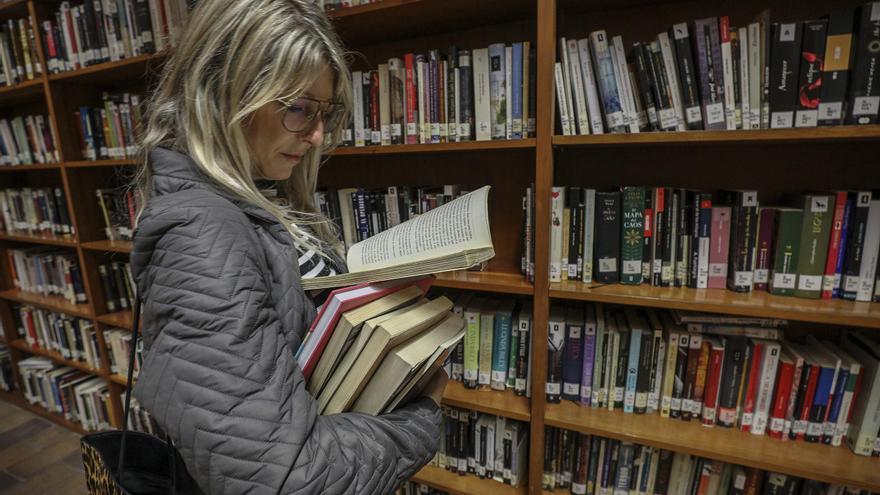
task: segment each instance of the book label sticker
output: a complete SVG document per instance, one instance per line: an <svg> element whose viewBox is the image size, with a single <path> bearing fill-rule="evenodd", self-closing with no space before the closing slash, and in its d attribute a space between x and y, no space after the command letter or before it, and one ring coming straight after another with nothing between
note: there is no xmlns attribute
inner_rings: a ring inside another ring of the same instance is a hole
<svg viewBox="0 0 880 495"><path fill-rule="evenodd" d="M795 40L796 32L796 24L786 24L784 23L779 25L779 32L780 36L779 41L782 42L791 42Z"/></svg>
<svg viewBox="0 0 880 495"><path fill-rule="evenodd" d="M786 111L784 112L772 112L771 117L771 128L791 128L793 124L793 111Z"/></svg>
<svg viewBox="0 0 880 495"><path fill-rule="evenodd" d="M851 276L849 275L844 277L844 290L847 292L854 292L858 290L861 284L861 280L859 276Z"/></svg>
<svg viewBox="0 0 880 495"><path fill-rule="evenodd" d="M567 395L578 395L579 389L579 388L578 384L569 383L565 383L563 387L563 393Z"/></svg>
<svg viewBox="0 0 880 495"><path fill-rule="evenodd" d="M747 191L743 193L742 207L758 207L757 193L756 191Z"/></svg>
<svg viewBox="0 0 880 495"><path fill-rule="evenodd" d="M687 23L679 23L672 26L673 32L673 38L676 40L682 40L688 38L688 32Z"/></svg>
<svg viewBox="0 0 880 495"><path fill-rule="evenodd" d="M770 425L770 430L776 432L783 432L785 422L783 418L777 418L773 417L775 418L771 418Z"/></svg>
<svg viewBox="0 0 880 495"><path fill-rule="evenodd" d="M391 124L390 128L391 136L394 137L400 137L401 135L401 124L394 123L396 124Z"/></svg>
<svg viewBox="0 0 880 495"><path fill-rule="evenodd" d="M581 327L577 326L571 326L570 329L570 338L575 339L580 339L582 331Z"/></svg>
<svg viewBox="0 0 880 495"><path fill-rule="evenodd" d="M829 196L814 196L812 199L810 209L811 213L827 213L829 208Z"/></svg>
<svg viewBox="0 0 880 495"><path fill-rule="evenodd" d="M715 408L704 408L703 413L703 417L704 423L708 424L712 424L715 422L716 410Z"/></svg>
<svg viewBox="0 0 880 495"><path fill-rule="evenodd" d="M658 401L656 395L657 394L651 393L648 394L647 403L647 408L651 410L656 410L658 407Z"/></svg>
<svg viewBox="0 0 880 495"><path fill-rule="evenodd" d="M796 274L776 273L778 274L774 274L773 283L774 288L779 289L794 289L796 280Z"/></svg>
<svg viewBox="0 0 880 495"><path fill-rule="evenodd" d="M864 96L854 98L853 113L854 116L870 115L876 115L880 106L880 96Z"/></svg>
<svg viewBox="0 0 880 495"><path fill-rule="evenodd" d="M661 128L665 129L674 128L677 126L677 121L674 109L661 109L659 113L660 118L660 122Z"/></svg>
<svg viewBox="0 0 880 495"><path fill-rule="evenodd" d="M584 386L582 385L580 389L580 397L583 398L591 399L592 397L592 393L591 386Z"/></svg>
<svg viewBox="0 0 880 495"><path fill-rule="evenodd" d="M829 102L827 103L823 102L819 104L818 112L818 116L823 120L833 120L842 118L842 114L843 102Z"/></svg>
<svg viewBox="0 0 880 495"><path fill-rule="evenodd" d="M623 401L624 397L624 393L625 391L624 387L615 387L614 394L614 401L617 402Z"/></svg>
<svg viewBox="0 0 880 495"><path fill-rule="evenodd" d="M818 110L799 110L796 114L795 127L801 128L806 127L816 127L818 124Z"/></svg>
<svg viewBox="0 0 880 495"><path fill-rule="evenodd" d="M818 437L822 435L824 430L823 423L809 422L806 431L806 435L810 436L814 436Z"/></svg>
<svg viewBox="0 0 880 495"><path fill-rule="evenodd" d="M599 273L617 272L617 258L599 258Z"/></svg>
<svg viewBox="0 0 880 495"><path fill-rule="evenodd" d="M380 143L381 141L381 131L379 130L372 131L371 129L370 135L372 144L373 143Z"/></svg>
<svg viewBox="0 0 880 495"><path fill-rule="evenodd" d="M548 382L546 385L546 393L552 395L559 395L561 391L561 387L560 383L554 383Z"/></svg>
<svg viewBox="0 0 880 495"><path fill-rule="evenodd" d="M672 280L673 278L673 271L672 267L668 265L663 265L661 271L661 280Z"/></svg>
<svg viewBox="0 0 880 495"><path fill-rule="evenodd" d="M382 143L390 141L391 137L390 125L382 125L381 128L381 139Z"/></svg>
<svg viewBox="0 0 880 495"><path fill-rule="evenodd" d="M620 127L625 125L625 121L623 112L617 111L619 112L614 112L606 116L610 128Z"/></svg>
<svg viewBox="0 0 880 495"><path fill-rule="evenodd" d="M572 482L571 489L572 494L577 495L582 495L586 494L586 492L587 488L585 484L573 483Z"/></svg>
<svg viewBox="0 0 880 495"><path fill-rule="evenodd" d="M407 123L406 126L407 131L407 135L416 135L417 133L417 124L415 123Z"/></svg>
<svg viewBox="0 0 880 495"><path fill-rule="evenodd" d="M667 410L671 408L672 399L668 396L664 396L661 400L661 409L663 410Z"/></svg>
<svg viewBox="0 0 880 495"><path fill-rule="evenodd" d="M702 114L701 109L699 106L697 106L686 108L686 120L688 124L694 123L702 121Z"/></svg>
<svg viewBox="0 0 880 495"><path fill-rule="evenodd" d="M723 102L716 103L707 105L706 109L707 117L707 121L708 125L716 124L725 122L725 116Z"/></svg>
<svg viewBox="0 0 880 495"><path fill-rule="evenodd" d="M470 381L477 380L478 376L478 372L475 370L467 370L467 368L464 372L464 379Z"/></svg>
<svg viewBox="0 0 880 495"><path fill-rule="evenodd" d="M727 272L727 263L709 263L709 277L713 277L726 276Z"/></svg>
<svg viewBox="0 0 880 495"><path fill-rule="evenodd" d="M487 385L491 383L491 373L485 372L480 372L478 376L478 384L484 385L483 384Z"/></svg>
<svg viewBox="0 0 880 495"><path fill-rule="evenodd" d="M623 275L637 275L641 274L641 260L623 260Z"/></svg>
<svg viewBox="0 0 880 495"><path fill-rule="evenodd" d="M751 287L753 282L753 272L749 271L736 271L735 274L735 286L740 287Z"/></svg>
<svg viewBox="0 0 880 495"><path fill-rule="evenodd" d="M836 277L833 275L827 275L823 277L822 288L823 291L832 291L835 286L835 281Z"/></svg>
<svg viewBox="0 0 880 495"><path fill-rule="evenodd" d="M806 291L820 291L822 286L822 275L800 275L798 278L798 289Z"/></svg>
<svg viewBox="0 0 880 495"><path fill-rule="evenodd" d="M653 263L653 268L652 272L655 273L661 273L662 269L662 259L655 259Z"/></svg>
<svg viewBox="0 0 880 495"><path fill-rule="evenodd" d="M526 379L522 378L516 378L515 387L516 390L521 390L525 391L526 387Z"/></svg>
<svg viewBox="0 0 880 495"><path fill-rule="evenodd" d="M682 399L678 398L673 398L672 397L670 406L671 410L676 411L680 411L682 408Z"/></svg>
<svg viewBox="0 0 880 495"><path fill-rule="evenodd" d="M506 381L506 375L507 375L506 371L492 371L491 377L492 381L497 382L502 382Z"/></svg>
<svg viewBox="0 0 880 495"><path fill-rule="evenodd" d="M769 269L755 269L753 276L754 283L758 284L759 283L767 283L769 278Z"/></svg>

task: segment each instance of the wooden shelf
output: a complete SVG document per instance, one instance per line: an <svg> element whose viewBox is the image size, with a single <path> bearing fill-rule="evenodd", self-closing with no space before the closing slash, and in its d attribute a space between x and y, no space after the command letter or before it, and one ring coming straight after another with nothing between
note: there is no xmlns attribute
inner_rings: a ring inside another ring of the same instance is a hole
<svg viewBox="0 0 880 495"><path fill-rule="evenodd" d="M525 149L533 149L537 143L535 138L527 138L529 139L511 140L476 141L452 143L428 144L408 144L383 146L345 147L336 148L330 156L366 156L390 154L421 153L441 153L471 151Z"/></svg>
<svg viewBox="0 0 880 495"><path fill-rule="evenodd" d="M32 412L57 424L81 435L85 435L89 432L82 428L81 424L76 422L71 421L56 413L49 411L41 406L27 402L25 399L20 406Z"/></svg>
<svg viewBox="0 0 880 495"><path fill-rule="evenodd" d="M11 342L11 346L24 352L49 358L59 364L72 367L81 371L98 376L105 376L103 372L90 366L83 362L70 360L63 357L60 353L51 350L31 347L24 339L17 339Z"/></svg>
<svg viewBox="0 0 880 495"><path fill-rule="evenodd" d="M580 282L551 283L550 296L554 298L699 311L773 318L780 318L800 321L874 328L880 328L880 304L874 303L849 301L840 299L820 300L778 296L762 291L754 291L750 293L738 293L724 289L700 289L661 287L645 285L627 285L619 284L590 287Z"/></svg>
<svg viewBox="0 0 880 495"><path fill-rule="evenodd" d="M437 33L460 31L470 28L481 27L487 24L498 24L511 21L533 18L537 6L534 0L384 0L380 2L333 11L330 15L336 28L348 47L357 47L397 39L403 39Z"/></svg>
<svg viewBox="0 0 880 495"><path fill-rule="evenodd" d="M42 76L32 80L26 81L10 86L4 86L0 87L0 105L8 105L40 100L43 96L43 78ZM0 17L2 17L3 13L0 13Z"/></svg>
<svg viewBox="0 0 880 495"><path fill-rule="evenodd" d="M116 374L111 374L109 377L111 381L115 383L124 386L128 385L127 384L127 377L122 375ZM133 379L133 383L137 383L137 379L135 376Z"/></svg>
<svg viewBox="0 0 880 495"><path fill-rule="evenodd" d="M19 390L7 391L0 389L0 399L17 406L24 408L26 403L26 401L22 395Z"/></svg>
<svg viewBox="0 0 880 495"><path fill-rule="evenodd" d="M153 65L161 63L167 57L164 53L142 55L125 59L115 62L108 62L90 66L77 70L58 73L49 76L49 81L65 81L86 84L106 84L115 85L132 81L142 81L146 79Z"/></svg>
<svg viewBox="0 0 880 495"><path fill-rule="evenodd" d="M435 466L427 465L414 475L410 480L448 492L453 495L474 495L488 493L502 495L527 494L527 483L523 482L521 487L517 488L489 479L482 479L473 474L460 475Z"/></svg>
<svg viewBox="0 0 880 495"><path fill-rule="evenodd" d="M136 160L132 159L107 159L103 160L90 160L68 161L63 164L67 168L98 168L105 167L128 166L133 166L137 164Z"/></svg>
<svg viewBox="0 0 880 495"><path fill-rule="evenodd" d="M102 240L98 241L82 242L82 248L89 250L105 252L130 253L132 250L132 241L121 241Z"/></svg>
<svg viewBox="0 0 880 495"><path fill-rule="evenodd" d="M12 165L6 165L0 166L0 173L5 172L24 172L36 170L55 170L61 168L61 164L57 163L46 164L42 164L36 163L37 164L19 165L14 166Z"/></svg>
<svg viewBox="0 0 880 495"><path fill-rule="evenodd" d="M27 15L27 0L11 0L0 4L0 15L4 18L9 18L20 15L25 16Z"/></svg>
<svg viewBox="0 0 880 495"><path fill-rule="evenodd" d="M97 316L96 319L100 322L110 326L130 330L132 329L132 311L121 311Z"/></svg>
<svg viewBox="0 0 880 495"><path fill-rule="evenodd" d="M31 243L76 248L76 239L71 236L67 237L33 234L12 234L0 233L0 240Z"/></svg>
<svg viewBox="0 0 880 495"><path fill-rule="evenodd" d="M0 299L4 299L35 306L48 310L83 318L92 318L92 311L89 304L72 304L58 296L43 296L13 289L0 292Z"/></svg>
<svg viewBox="0 0 880 495"><path fill-rule="evenodd" d="M613 411L581 407L565 400L560 404L547 404L544 419L548 425L630 442L662 448L737 464L875 491L880 490L880 471L877 459L855 455L846 446L834 447L797 441L782 441L737 430L718 427L704 427L697 421L687 422L661 417L657 414L647 415L626 414L619 410Z"/></svg>
<svg viewBox="0 0 880 495"><path fill-rule="evenodd" d="M530 413L529 398L516 396L512 390L500 391L493 390L489 391L468 389L459 381L450 381L444 391L443 402L446 405L475 410L489 414L502 416L526 422L530 421Z"/></svg>
<svg viewBox="0 0 880 495"><path fill-rule="evenodd" d="M689 146L703 144L735 144L739 145L769 143L785 143L806 144L814 142L842 142L876 140L880 139L880 125L858 126L843 126L791 129L740 130L732 131L651 132L634 134L612 134L577 136L553 136L552 141L554 146L567 147L659 145L682 145Z"/></svg>
<svg viewBox="0 0 880 495"><path fill-rule="evenodd" d="M454 271L436 274L434 286L468 290L494 292L510 294L530 295L534 293L534 286L525 280L524 276L520 274L493 272Z"/></svg>

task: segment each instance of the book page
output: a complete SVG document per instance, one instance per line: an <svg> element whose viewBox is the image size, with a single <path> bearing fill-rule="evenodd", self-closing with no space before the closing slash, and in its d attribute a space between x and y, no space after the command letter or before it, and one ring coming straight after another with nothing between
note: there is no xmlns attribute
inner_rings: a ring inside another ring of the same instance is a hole
<svg viewBox="0 0 880 495"><path fill-rule="evenodd" d="M491 236L488 218L488 195L490 186L485 186L473 192L450 202L354 245L349 252L347 258L349 268L352 273L389 267L453 254L468 250L488 248L492 247Z"/></svg>

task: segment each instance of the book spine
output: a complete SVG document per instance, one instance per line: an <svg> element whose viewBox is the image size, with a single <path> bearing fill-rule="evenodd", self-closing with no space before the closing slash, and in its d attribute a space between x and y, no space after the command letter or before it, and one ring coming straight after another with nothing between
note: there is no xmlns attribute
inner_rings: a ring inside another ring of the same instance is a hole
<svg viewBox="0 0 880 495"><path fill-rule="evenodd" d="M661 130L675 130L677 127L677 123L675 111L671 98L670 87L665 64L660 43L658 41L654 41L645 46L646 57L651 76L655 99L658 107L658 122Z"/></svg>
<svg viewBox="0 0 880 495"><path fill-rule="evenodd" d="M655 218L653 204L654 188L647 187L645 190L645 195L643 221L644 227L642 239L642 282L650 282L652 279L653 265L652 267L653 236Z"/></svg>
<svg viewBox="0 0 880 495"><path fill-rule="evenodd" d="M854 202L850 231L848 235L844 274L842 283L843 287L843 298L850 300L854 300L861 284L860 274L869 209L872 198L872 193L867 191L852 193L852 198Z"/></svg>
<svg viewBox="0 0 880 495"><path fill-rule="evenodd" d="M724 347L716 345L713 341L710 353L707 378L704 396L701 420L703 425L708 426L714 426L717 413L722 367L724 356Z"/></svg>
<svg viewBox="0 0 880 495"><path fill-rule="evenodd" d="M808 195L804 201L804 212L797 268L797 286L793 295L808 298L821 298L822 283L834 208L834 196Z"/></svg>
<svg viewBox="0 0 880 495"><path fill-rule="evenodd" d="M767 342L764 351L764 356L755 406L754 416L751 433L757 435L763 435L766 431L769 419L769 412L773 397L772 394L774 384L776 380L778 364L781 350L778 342Z"/></svg>
<svg viewBox="0 0 880 495"><path fill-rule="evenodd" d="M751 292L753 282L753 266L756 228L758 208L757 191L741 191L734 194L735 203L731 210L731 235L730 256L732 260L728 268L727 288L736 292Z"/></svg>
<svg viewBox="0 0 880 495"><path fill-rule="evenodd" d="M623 408L625 413L633 413L636 401L637 385L639 373L639 356L641 352L641 346L643 329L638 328L631 328L628 336L629 342L626 371Z"/></svg>
<svg viewBox="0 0 880 495"><path fill-rule="evenodd" d="M593 394L592 386L593 382L593 368L595 363L596 345L596 324L594 319L589 316L593 312L592 308L587 308L588 316L584 326L583 345L583 362L581 378L580 399L580 403L585 406L590 406Z"/></svg>
<svg viewBox="0 0 880 495"><path fill-rule="evenodd" d="M650 79L648 67L643 44L638 42L633 45L632 50L635 59L636 73L638 80L638 88L641 93L641 98L644 104L651 130L659 130L659 122L652 84Z"/></svg>
<svg viewBox="0 0 880 495"><path fill-rule="evenodd" d="M458 129L458 137L459 141L470 141L474 139L473 131L474 127L474 93L477 82L474 78L474 75L471 64L471 52L467 50L460 50L458 62L459 80L457 86L459 93L459 105L457 112L459 124Z"/></svg>
<svg viewBox="0 0 880 495"><path fill-rule="evenodd" d="M792 128L794 121L794 111L797 101L797 77L799 66L803 23L773 23L771 30L771 39L772 47L771 51L770 90L770 128Z"/></svg>
<svg viewBox="0 0 880 495"><path fill-rule="evenodd" d="M874 124L878 123L878 113L880 107L880 72L876 69L880 63L880 52L876 48L880 41L880 2L875 2L864 3L859 9L859 25L856 40L855 59L853 72L848 94L848 107L846 123L859 125Z"/></svg>
<svg viewBox="0 0 880 495"><path fill-rule="evenodd" d="M550 282L560 282L562 279L562 258L563 224L563 209L565 202L565 187L553 187L551 193L551 225L550 248L550 267L549 274Z"/></svg>
<svg viewBox="0 0 880 495"><path fill-rule="evenodd" d="M775 236L773 252L772 270L770 276L769 291L777 295L793 295L796 287L798 259L802 219L804 215L802 210L778 210L777 215Z"/></svg>
<svg viewBox="0 0 880 495"><path fill-rule="evenodd" d="M634 412L637 414L643 414L647 413L650 407L649 400L649 396L653 390L651 381L652 379L652 364L654 357L654 348L653 350L654 337L651 331L643 329L641 332L641 341L637 357L638 369L636 380Z"/></svg>
<svg viewBox="0 0 880 495"><path fill-rule="evenodd" d="M609 131L613 133L626 132L626 122L615 76L614 66L608 44L607 36L604 30L592 32L590 38L594 62L596 66L596 74L605 114L605 118Z"/></svg>
<svg viewBox="0 0 880 495"><path fill-rule="evenodd" d="M517 372L514 390L515 394L519 396L525 396L527 393L527 378L530 372L529 367L529 358L531 351L531 312L526 310L525 314L521 311L519 319L519 342L516 367Z"/></svg>
<svg viewBox="0 0 880 495"><path fill-rule="evenodd" d="M709 258L708 288L725 288L726 286L729 246L731 224L730 220L731 212L731 207L717 207L712 207L712 217L711 242Z"/></svg>
<svg viewBox="0 0 880 495"><path fill-rule="evenodd" d="M699 91L699 82L693 56L690 37L687 22L673 25L672 30L679 75L679 80L682 92L682 102L687 130L703 130L703 121Z"/></svg>
<svg viewBox="0 0 880 495"><path fill-rule="evenodd" d="M604 134L603 122L601 108L601 101L598 92L596 77L594 72L589 40L588 38L584 38L577 41L579 59L581 66L581 71L588 109L588 115L590 123L590 130L592 134Z"/></svg>
<svg viewBox="0 0 880 495"><path fill-rule="evenodd" d="M852 65L852 50L855 20L855 9L850 7L833 11L829 16L825 49L825 56L823 60L820 99L818 110L818 125L839 125L843 123L846 114L847 92Z"/></svg>
<svg viewBox="0 0 880 495"><path fill-rule="evenodd" d="M873 298L874 290L874 285L877 275L878 258L880 247L880 199L873 199L870 205L867 223L863 254L860 270L860 283L855 300L865 302L870 302Z"/></svg>
<svg viewBox="0 0 880 495"><path fill-rule="evenodd" d="M565 332L565 323L564 318L551 316L548 326L548 349L546 393L546 399L548 403L559 403L561 398L562 386L563 359Z"/></svg>
<svg viewBox="0 0 880 495"><path fill-rule="evenodd" d="M660 32L657 37L659 43L666 76L668 83L668 89L675 120L675 130L680 131L686 130L684 108L681 100L682 96L682 88L679 81L678 72L673 45L672 45L666 32Z"/></svg>
<svg viewBox="0 0 880 495"><path fill-rule="evenodd" d="M818 121L819 107L821 103L822 71L825 56L827 20L820 20L808 21L804 22L800 66L800 74L798 80L798 95L795 119L795 127L817 127Z"/></svg>
<svg viewBox="0 0 880 495"><path fill-rule="evenodd" d="M504 390L506 386L511 337L512 313L508 310L496 312L494 323L494 329L492 353L492 367L490 384L492 389L499 390Z"/></svg>
<svg viewBox="0 0 880 495"><path fill-rule="evenodd" d="M480 335L480 314L478 309L474 308L467 308L464 313L466 325L466 329L464 341L464 363L463 382L467 388L476 388L478 379L479 365Z"/></svg>
<svg viewBox="0 0 880 495"><path fill-rule="evenodd" d="M511 108L512 118L510 123L512 139L522 139L523 135L523 42L512 43L511 52L511 92L506 96L511 102Z"/></svg>
<svg viewBox="0 0 880 495"><path fill-rule="evenodd" d="M831 231L827 251L827 256L823 280L821 298L824 299L831 299L836 287L836 283L839 279L836 275L836 271L840 254L840 246L843 229L845 212L847 204L847 193L844 191L838 191L834 197L834 213L831 225Z"/></svg>
<svg viewBox="0 0 880 495"><path fill-rule="evenodd" d="M573 401L578 401L580 397L581 378L583 367L583 325L578 322L565 321L565 330L564 355L562 367L562 398Z"/></svg>
<svg viewBox="0 0 880 495"><path fill-rule="evenodd" d="M718 425L729 428L735 425L737 418L737 397L743 368L745 364L748 343L745 337L725 337L725 353L721 376L721 383L718 402Z"/></svg>
<svg viewBox="0 0 880 495"><path fill-rule="evenodd" d="M753 273L754 289L758 291L764 291L768 289L770 261L772 252L773 235L775 224L777 210L772 208L759 208L755 258L755 264Z"/></svg>
<svg viewBox="0 0 880 495"><path fill-rule="evenodd" d="M621 284L640 284L642 280L642 264L644 221L644 206L645 200L644 188L638 187L624 187L622 195L622 227L620 235L621 249Z"/></svg>
<svg viewBox="0 0 880 495"><path fill-rule="evenodd" d="M694 33L696 48L697 66L699 70L699 78L701 85L701 104L705 130L723 130L726 126L725 121L723 97L723 81L720 51L720 41L718 37L718 18L707 18L694 21ZM714 50L717 45L719 50Z"/></svg>
<svg viewBox="0 0 880 495"><path fill-rule="evenodd" d="M788 409L795 369L794 363L790 362L782 361L779 366L778 374L776 381L774 397L767 435L773 438L782 439L785 428L785 421Z"/></svg>
<svg viewBox="0 0 880 495"><path fill-rule="evenodd" d="M726 130L736 130L736 92L734 89L734 58L730 25L728 16L722 16L719 20L719 28L721 52L722 71L724 88L724 101Z"/></svg>
<svg viewBox="0 0 880 495"><path fill-rule="evenodd" d="M595 257L593 267L595 271L595 280L602 283L615 283L619 282L620 230L620 213L621 201L619 192L596 192L596 236Z"/></svg>
<svg viewBox="0 0 880 495"><path fill-rule="evenodd" d="M506 68L505 45L501 43L489 44L490 110L491 134L491 139L506 139L506 103L507 99L506 88Z"/></svg>
<svg viewBox="0 0 880 495"><path fill-rule="evenodd" d="M845 203L843 218L843 222L840 235L840 240L838 249L836 266L834 272L834 280L833 285L832 298L839 298L843 297L843 280L848 242L855 202L849 195L844 195Z"/></svg>

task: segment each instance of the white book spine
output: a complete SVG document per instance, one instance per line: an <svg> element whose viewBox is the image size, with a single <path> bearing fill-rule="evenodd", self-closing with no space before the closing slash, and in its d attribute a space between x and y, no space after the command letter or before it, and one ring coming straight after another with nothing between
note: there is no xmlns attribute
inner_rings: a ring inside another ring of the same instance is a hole
<svg viewBox="0 0 880 495"><path fill-rule="evenodd" d="M571 128L570 118L568 112L568 106L566 100L566 96L565 83L563 73L562 64L557 62L555 66L556 100L559 113L561 130L564 136L569 136L573 134Z"/></svg>
<svg viewBox="0 0 880 495"><path fill-rule="evenodd" d="M769 412L773 398L773 391L780 354L780 347L778 343L774 342L767 342L765 346L764 353L763 364L752 426L751 433L757 435L764 435L766 430L769 418Z"/></svg>
<svg viewBox="0 0 880 495"><path fill-rule="evenodd" d="M365 146L365 131L364 127L363 102L362 77L362 72L355 70L352 74L352 88L354 111L354 120L355 142L355 147L361 147Z"/></svg>
<svg viewBox="0 0 880 495"><path fill-rule="evenodd" d="M584 38L577 41L579 58L588 110L588 114L590 122L590 130L592 134L604 134L601 107L593 67L588 38Z"/></svg>
<svg viewBox="0 0 880 495"><path fill-rule="evenodd" d="M748 28L742 27L738 31L739 65L742 129L751 129L751 118L750 85L749 42L750 40L748 32Z"/></svg>
<svg viewBox="0 0 880 495"><path fill-rule="evenodd" d="M570 63L569 72L571 78L576 110L578 127L578 133L581 135L586 135L590 133L590 121L587 104L586 103L585 86L581 68L581 64L578 51L577 40L572 39L565 42L567 47L569 63Z"/></svg>
<svg viewBox="0 0 880 495"><path fill-rule="evenodd" d="M676 130L680 131L684 131L686 127L681 94L681 84L678 78L677 64L672 46L667 33L663 32L658 34L657 38L660 45L663 62L667 75L669 83L669 92L674 111L676 116Z"/></svg>
<svg viewBox="0 0 880 495"><path fill-rule="evenodd" d="M473 87L476 134L476 141L486 141L492 139L492 131L490 111L490 90L489 67L489 56L487 48L473 50L472 54L474 89Z"/></svg>
<svg viewBox="0 0 880 495"><path fill-rule="evenodd" d="M639 121L632 93L632 85L629 78L629 72L627 68L625 54L622 37L618 35L612 38L611 54L615 69L615 75L622 105L623 105L630 133L639 133Z"/></svg>
<svg viewBox="0 0 880 495"><path fill-rule="evenodd" d="M583 283L591 283L593 272L593 246L595 215L595 199L596 189L584 189L584 229L583 246L584 244L582 279Z"/></svg>
<svg viewBox="0 0 880 495"><path fill-rule="evenodd" d="M513 136L513 126L512 103L513 99L512 76L512 47L508 45L505 49L505 113L506 117L505 121L505 131L506 139L510 140Z"/></svg>
<svg viewBox="0 0 880 495"><path fill-rule="evenodd" d="M721 42L722 66L724 89L724 102L726 126L727 130L736 130L736 110L734 84L732 44L730 40L729 33L721 33L722 40L727 40Z"/></svg>
<svg viewBox="0 0 880 495"><path fill-rule="evenodd" d="M416 64L417 77L418 121L418 127L419 143L425 144L431 142L431 130L427 115L428 97L427 93L428 89L426 64L424 60L420 59Z"/></svg>
<svg viewBox="0 0 880 495"><path fill-rule="evenodd" d="M760 129L761 125L762 87L761 80L763 69L761 62L762 51L761 42L761 28L760 23L756 22L748 25L748 53L749 75L749 119L750 129Z"/></svg>
<svg viewBox="0 0 880 495"><path fill-rule="evenodd" d="M564 104L567 117L569 123L568 125L571 135L578 134L577 123L577 117L572 93L574 88L571 75L569 55L565 38L560 38L559 43L561 72L562 74L562 97L560 101Z"/></svg>
<svg viewBox="0 0 880 495"><path fill-rule="evenodd" d="M551 193L551 213L552 219L551 223L550 252L550 261L549 274L550 282L560 282L562 270L562 243L563 233L562 229L563 207L565 203L565 187L553 187Z"/></svg>
<svg viewBox="0 0 880 495"><path fill-rule="evenodd" d="M859 277L860 281L858 290L856 296L856 301L870 302L872 299L879 253L880 249L880 199L872 199L870 204L864 242L863 255Z"/></svg>

